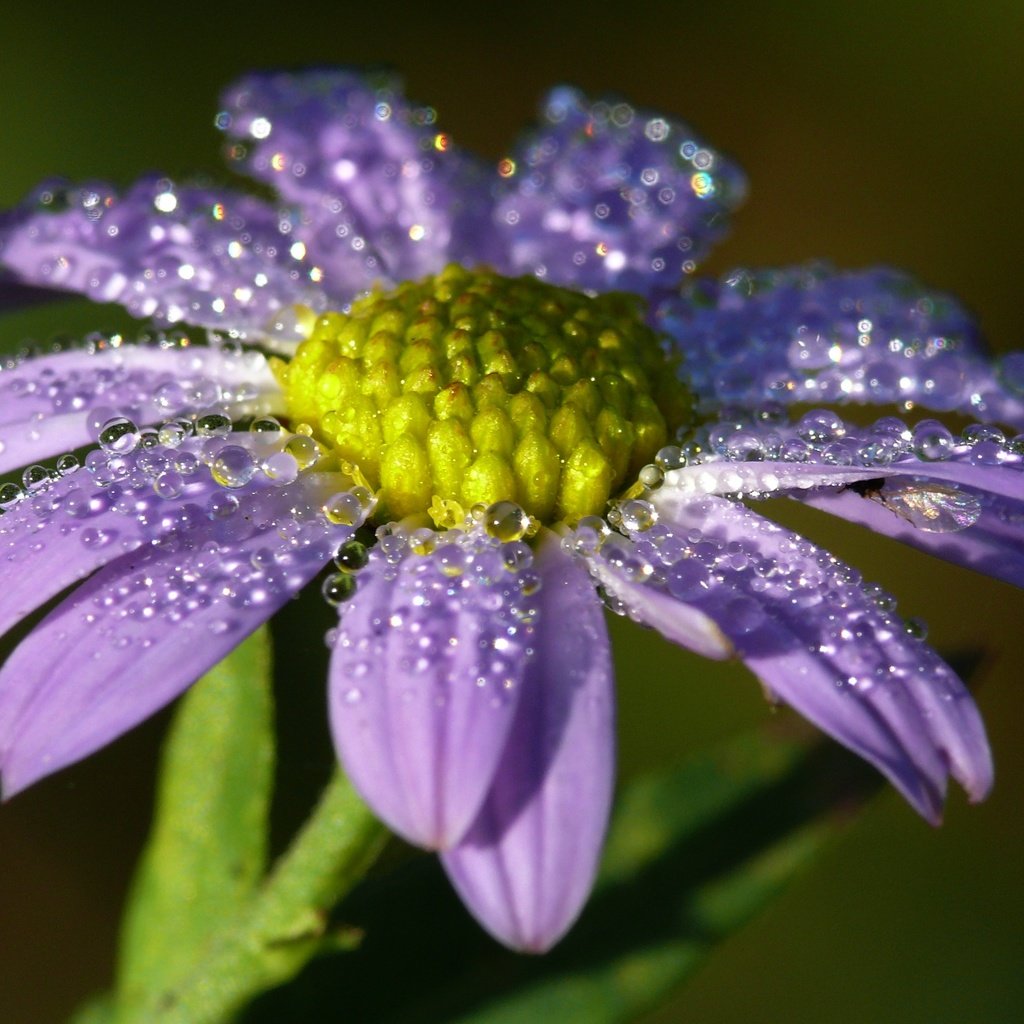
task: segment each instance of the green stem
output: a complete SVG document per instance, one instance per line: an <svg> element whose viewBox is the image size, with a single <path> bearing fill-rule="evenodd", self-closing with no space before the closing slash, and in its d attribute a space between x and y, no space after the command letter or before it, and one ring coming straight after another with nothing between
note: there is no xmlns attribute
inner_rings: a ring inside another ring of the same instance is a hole
<svg viewBox="0 0 1024 1024"><path fill-rule="evenodd" d="M356 794L347 779L337 773L328 786L314 812L248 906L221 929L202 952L196 967L180 984L159 994L150 1005L134 1008L118 1024L225 1024L254 996L293 977L314 954L326 947L324 934L330 909L358 882L382 848L387 834Z"/></svg>

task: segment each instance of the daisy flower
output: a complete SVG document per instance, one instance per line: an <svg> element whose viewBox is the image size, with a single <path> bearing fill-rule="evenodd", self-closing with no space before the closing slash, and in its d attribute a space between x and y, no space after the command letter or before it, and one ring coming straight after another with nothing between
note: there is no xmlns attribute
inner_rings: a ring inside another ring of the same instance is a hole
<svg viewBox="0 0 1024 1024"><path fill-rule="evenodd" d="M0 262L6 308L65 289L122 306L158 327L139 340L99 335L76 347L23 354L0 371L0 472L24 471L0 489L0 624L5 631L52 601L0 669L0 768L7 797L109 742L179 694L315 578L340 617L330 634L329 719L343 767L377 815L406 840L436 850L465 905L498 940L525 951L550 948L574 921L594 879L613 793L614 696L605 607L709 658L743 660L773 702L785 703L879 768L928 821L938 822L950 775L977 801L992 785L992 761L980 717L966 689L879 586L759 511L760 499L787 496L1011 583L1024 583L1023 355L989 358L957 303L888 268L845 273L822 265L698 278L692 272L745 194L743 174L680 121L558 87L544 101L540 123L493 168L455 147L430 108L409 104L393 79L321 71L248 77L229 89L217 118L233 166L273 190L274 198L154 177L127 188L49 182L0 221ZM858 403L902 414L846 418L834 409ZM954 432L932 412L978 420Z"/></svg>

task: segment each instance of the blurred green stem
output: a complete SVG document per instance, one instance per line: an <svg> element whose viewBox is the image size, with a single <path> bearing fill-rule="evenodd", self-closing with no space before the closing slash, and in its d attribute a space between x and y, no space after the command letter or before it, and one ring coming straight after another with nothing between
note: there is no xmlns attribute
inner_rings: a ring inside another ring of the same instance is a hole
<svg viewBox="0 0 1024 1024"><path fill-rule="evenodd" d="M293 977L313 955L332 945L325 931L330 909L357 883L382 849L387 833L367 809L346 778L339 773L330 782L310 819L245 909L228 921L212 940L201 960L181 984L160 993L150 1004L118 1020L120 1024L226 1024L254 996Z"/></svg>

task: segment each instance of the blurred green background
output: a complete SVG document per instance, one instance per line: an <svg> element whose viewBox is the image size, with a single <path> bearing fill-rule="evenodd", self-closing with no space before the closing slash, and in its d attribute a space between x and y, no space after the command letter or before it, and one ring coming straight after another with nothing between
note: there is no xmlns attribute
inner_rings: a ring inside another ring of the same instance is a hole
<svg viewBox="0 0 1024 1024"><path fill-rule="evenodd" d="M243 70L271 66L388 63L404 71L410 95L439 107L442 124L463 144L498 159L548 85L564 80L681 115L747 167L753 191L731 237L703 269L717 273L737 264L770 265L823 257L848 267L888 261L964 298L1000 351L1022 345L1020 305L1024 211L1019 184L1024 155L1024 7L1017 1L844 3L487 4L409 8L382 3L281 5L271 18L251 5L26 4L5 6L0 48L0 205L10 205L48 173L128 181L146 169L217 172L219 139L212 125L219 89ZM1018 660L1024 602L1020 593L808 514L801 527L897 594L903 613L927 619L932 640L946 651L980 648L988 653L978 681L997 761L998 787L986 805L972 809L955 793L944 829L934 833L888 792L772 910L724 946L692 985L648 1022L895 1022L921 1024L1016 1021L1024 996L1024 823L1019 809L1024 771ZM91 760L39 785L0 811L0 1020L21 1024L58 1022L84 994L109 982L116 923L131 865L144 837L163 715ZM660 765L769 716L757 687L740 670L705 665L646 634L617 627L623 772ZM43 335L98 326L110 319L59 310L30 324ZM0 342L18 343L29 320L0 325Z"/></svg>

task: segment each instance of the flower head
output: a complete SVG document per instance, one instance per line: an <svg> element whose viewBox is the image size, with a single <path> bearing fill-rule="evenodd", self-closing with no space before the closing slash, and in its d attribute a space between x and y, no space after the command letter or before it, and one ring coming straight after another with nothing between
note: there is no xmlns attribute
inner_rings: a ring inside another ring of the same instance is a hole
<svg viewBox="0 0 1024 1024"><path fill-rule="evenodd" d="M820 266L699 280L691 272L745 192L741 172L679 122L560 87L547 97L540 125L492 169L453 146L431 109L408 105L394 80L317 72L249 77L230 89L217 120L239 169L274 187L278 202L154 178L119 193L105 185L48 184L0 222L0 264L16 283L84 292L169 328L141 342L101 336L80 347L23 356L0 371L0 471L29 467L0 490L0 629L71 589L19 644L0 672L0 766L7 795L102 746L177 695L316 576L340 618L330 635L330 722L342 764L378 815L409 841L435 849L468 908L504 943L530 951L549 948L574 921L593 880L611 801L614 753L612 673L603 607L635 619L708 658L742 658L773 700L788 704L879 768L927 820L938 821L950 775L978 800L992 784L989 749L975 705L952 671L895 612L893 600L847 565L756 511L759 498L786 495L1018 585L1024 582L1024 438L1003 432L1024 422L1022 356L989 362L959 306L891 270L842 273ZM818 403L894 405L914 421L887 416L860 427ZM964 413L984 420L957 433L917 410ZM14 286L1 293L11 305L31 294ZM181 322L209 330L202 339L173 327Z"/></svg>

